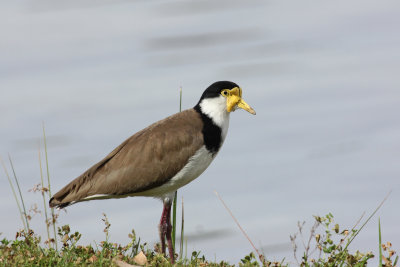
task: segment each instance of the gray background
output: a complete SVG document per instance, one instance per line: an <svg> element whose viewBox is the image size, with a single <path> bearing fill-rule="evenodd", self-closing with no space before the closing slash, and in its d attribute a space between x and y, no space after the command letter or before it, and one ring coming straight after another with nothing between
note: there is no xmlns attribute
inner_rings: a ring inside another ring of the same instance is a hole
<svg viewBox="0 0 400 267"><path fill-rule="evenodd" d="M264 251L269 259L292 259L289 235L296 232L297 220L313 223L312 215L323 215L331 211L340 225L350 228L365 211L370 214L389 191L394 190L387 202L356 240L350 248L377 252L378 244L377 218L381 217L383 240L392 242L396 250L400 245L399 189L400 158L400 52L400 5L398 1L213 1L80 1L0 1L0 155L4 158L11 153L28 207L35 203L42 209L41 196L27 191L40 181L37 149L44 120L48 137L50 171L53 193L95 163L132 134L153 122L179 111L179 86L183 87L183 108L195 106L203 90L216 80L233 80L243 88L244 99L257 111L256 117L240 110L232 114L230 130L222 150L207 171L198 179L179 191L179 198L184 196L187 250L201 250L208 258L236 262L252 249L212 191L219 192L256 245ZM129 230L134 228L140 237L152 244L158 240L157 226L162 207L158 199L130 198L121 200L97 201L72 206L60 214L60 224L70 224L73 231L78 230L83 234L81 244L104 240L102 212L107 214L111 223L111 242L127 243ZM12 238L22 225L5 175L1 171L0 188L1 237ZM31 223L38 234L46 234L42 215L36 215Z"/></svg>

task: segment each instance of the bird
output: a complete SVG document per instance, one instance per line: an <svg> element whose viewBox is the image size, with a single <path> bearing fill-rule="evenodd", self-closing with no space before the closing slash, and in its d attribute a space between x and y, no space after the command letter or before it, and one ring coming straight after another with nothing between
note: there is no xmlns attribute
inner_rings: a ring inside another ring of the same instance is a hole
<svg viewBox="0 0 400 267"><path fill-rule="evenodd" d="M161 252L166 255L166 240L171 263L175 262L171 236L171 206L176 190L192 181L203 173L217 155L226 137L229 125L230 113L238 109L242 109L254 115L257 113L242 98L242 89L236 83L229 81L217 81L209 86L202 94L199 101L194 107L175 114L152 124L146 128L134 134L117 147L103 159L58 191L49 201L49 207L62 209L75 203L94 200L140 196L159 198L163 203L163 209L159 225L159 231L161 242Z"/></svg>

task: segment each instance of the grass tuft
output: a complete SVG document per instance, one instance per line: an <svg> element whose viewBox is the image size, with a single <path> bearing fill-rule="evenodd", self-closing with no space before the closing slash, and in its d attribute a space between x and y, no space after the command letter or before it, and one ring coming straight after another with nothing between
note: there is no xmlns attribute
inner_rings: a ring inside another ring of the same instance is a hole
<svg viewBox="0 0 400 267"><path fill-rule="evenodd" d="M25 230L27 231L27 227L26 222L24 219L25 216L23 214L20 203L19 202L18 198L16 194L15 189L12 182L7 170L7 169L1 157L0 160L0 161L2 165L7 178L11 189L16 203L18 208L21 220Z"/></svg>
<svg viewBox="0 0 400 267"><path fill-rule="evenodd" d="M25 217L26 226L26 230L29 230L30 228L29 224L28 215L26 211L24 200L22 194L18 180L14 167L12 160L10 155L8 155L9 160L10 164L13 174L15 182L17 186L20 198L21 204L22 202L23 214L24 219Z"/></svg>

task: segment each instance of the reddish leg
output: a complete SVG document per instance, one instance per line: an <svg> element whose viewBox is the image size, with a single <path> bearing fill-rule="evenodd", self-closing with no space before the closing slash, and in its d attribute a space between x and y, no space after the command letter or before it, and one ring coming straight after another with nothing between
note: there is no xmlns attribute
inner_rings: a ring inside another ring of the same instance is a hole
<svg viewBox="0 0 400 267"><path fill-rule="evenodd" d="M165 256L166 254L166 248L165 239L167 240L169 253L170 257L172 263L174 263L174 253L172 243L172 237L171 235L172 231L172 227L170 218L171 212L171 202L167 201L164 204L163 210L159 226L160 237L161 241L162 252Z"/></svg>

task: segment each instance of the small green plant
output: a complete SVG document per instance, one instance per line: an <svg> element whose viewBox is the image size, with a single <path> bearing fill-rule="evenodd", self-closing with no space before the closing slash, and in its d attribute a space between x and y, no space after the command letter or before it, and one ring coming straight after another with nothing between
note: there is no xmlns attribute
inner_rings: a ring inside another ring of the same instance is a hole
<svg viewBox="0 0 400 267"><path fill-rule="evenodd" d="M382 259L384 262L381 266L388 267L396 266L398 262L399 257L400 256L396 255L395 259L394 256L396 253L392 248L392 244L389 242L385 243L387 244L381 244L381 246L383 250L382 255ZM384 255L385 254L387 255Z"/></svg>
<svg viewBox="0 0 400 267"><path fill-rule="evenodd" d="M359 232L354 228L350 230L340 228L339 224L335 223L333 215L330 213L322 217L318 216L314 216L315 222L311 228L309 237L305 240L304 235L304 228L305 222L301 223L298 223L298 232L290 237L291 239L294 251L294 256L299 266L352 266L357 267L366 266L368 260L374 257L373 252L362 253L358 251L351 253L348 249L348 245ZM296 241L299 236L303 247L301 259L298 258L299 249Z"/></svg>
<svg viewBox="0 0 400 267"><path fill-rule="evenodd" d="M251 253L243 258L239 264L239 266L259 266L259 264L253 252L251 252Z"/></svg>

